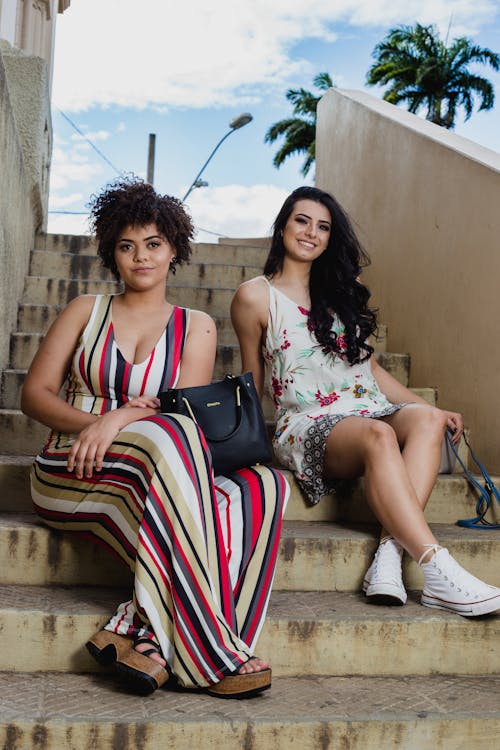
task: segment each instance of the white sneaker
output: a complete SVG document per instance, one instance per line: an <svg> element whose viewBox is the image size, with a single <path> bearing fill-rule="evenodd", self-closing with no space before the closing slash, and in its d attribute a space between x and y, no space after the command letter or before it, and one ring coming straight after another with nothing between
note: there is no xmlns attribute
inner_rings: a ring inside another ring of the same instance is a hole
<svg viewBox="0 0 500 750"><path fill-rule="evenodd" d="M391 537L386 537L381 542L376 552L372 563L365 575L362 588L368 598L378 604L403 606L407 599L407 594L403 584L401 563L403 550L399 544Z"/></svg>
<svg viewBox="0 0 500 750"><path fill-rule="evenodd" d="M433 544L431 548L435 550L434 556L426 563L421 562L429 550L423 554L419 561L425 579L421 602L425 606L448 610L467 617L472 617L492 613L500 609L500 589L485 583L468 572L451 556L446 548L441 548Z"/></svg>

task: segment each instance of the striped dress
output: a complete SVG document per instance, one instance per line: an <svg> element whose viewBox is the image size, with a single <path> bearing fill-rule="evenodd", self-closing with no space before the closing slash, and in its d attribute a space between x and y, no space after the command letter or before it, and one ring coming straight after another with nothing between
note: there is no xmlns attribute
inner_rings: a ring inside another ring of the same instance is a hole
<svg viewBox="0 0 500 750"><path fill-rule="evenodd" d="M160 414L138 420L122 429L107 452L101 472L80 480L66 470L67 455L76 436L54 432L36 459L31 474L32 497L37 512L49 526L86 535L105 544L127 564L135 575L131 600L121 604L105 628L121 634L156 640L171 670L183 687L204 687L237 670L254 652L254 646L264 621L274 575L283 513L289 489L281 473L264 466L244 468L230 475L213 477L210 455L203 436L196 424L184 416ZM94 414L102 414L139 395L153 396L177 383L189 322L189 310L175 306L160 340L144 362L132 365L124 359L113 336L112 297L99 295L95 300L92 312L75 352L68 380L67 401L75 407Z"/></svg>

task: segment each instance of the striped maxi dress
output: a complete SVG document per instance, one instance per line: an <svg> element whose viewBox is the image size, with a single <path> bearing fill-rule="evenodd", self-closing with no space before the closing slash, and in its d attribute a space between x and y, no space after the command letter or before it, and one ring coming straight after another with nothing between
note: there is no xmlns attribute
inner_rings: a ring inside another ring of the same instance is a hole
<svg viewBox="0 0 500 750"><path fill-rule="evenodd" d="M74 435L52 432L42 452L36 457L30 478L35 509L48 526L85 535L104 543L126 563L134 573L133 599L121 604L105 628L124 635L155 639L172 671L183 687L204 687L237 670L251 655L264 621L274 575L282 518L289 491L285 478L274 469L263 466L244 468L230 475L213 477L210 456L203 435L195 423L183 416L159 414L136 421L122 429L107 452L101 472L79 480L65 468ZM154 395L176 384L189 323L189 310L175 306L160 340L144 362L132 365L124 359L114 339L111 296L99 295L76 349L69 374L66 400L77 408L97 415L119 407L137 395Z"/></svg>

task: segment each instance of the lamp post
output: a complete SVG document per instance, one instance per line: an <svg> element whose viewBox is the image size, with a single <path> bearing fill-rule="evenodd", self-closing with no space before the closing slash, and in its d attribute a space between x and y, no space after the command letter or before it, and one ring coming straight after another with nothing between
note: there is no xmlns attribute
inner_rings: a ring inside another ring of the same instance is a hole
<svg viewBox="0 0 500 750"><path fill-rule="evenodd" d="M194 179L182 200L185 201L194 188L200 186L200 182L203 183L199 178L214 155L223 142L236 130L239 129L252 121L253 117L250 113L242 113L230 121L229 126L229 130L219 141L214 148Z"/></svg>

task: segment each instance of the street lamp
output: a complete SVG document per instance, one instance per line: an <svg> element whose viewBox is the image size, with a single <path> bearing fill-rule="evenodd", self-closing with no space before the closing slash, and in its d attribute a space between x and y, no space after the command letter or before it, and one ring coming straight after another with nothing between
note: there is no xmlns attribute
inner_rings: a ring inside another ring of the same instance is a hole
<svg viewBox="0 0 500 750"><path fill-rule="evenodd" d="M235 130L239 129L252 121L253 117L250 113L242 113L230 121L229 126L230 130L221 138L194 179L182 200L185 201L193 189L199 186L199 178L214 155L225 139L229 137Z"/></svg>

